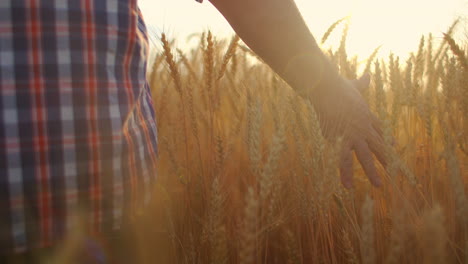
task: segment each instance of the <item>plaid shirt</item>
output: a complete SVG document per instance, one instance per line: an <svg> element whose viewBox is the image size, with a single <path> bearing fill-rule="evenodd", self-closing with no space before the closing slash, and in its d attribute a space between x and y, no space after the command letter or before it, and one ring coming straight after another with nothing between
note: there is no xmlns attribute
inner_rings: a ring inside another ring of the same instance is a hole
<svg viewBox="0 0 468 264"><path fill-rule="evenodd" d="M118 229L123 220L140 201L148 198L150 189L155 179L155 167L157 147L157 133L150 91L145 76L148 50L146 30L135 0L0 0L0 255L53 245L62 238L71 224L72 215L79 210L84 213L89 233L106 233Z"/></svg>

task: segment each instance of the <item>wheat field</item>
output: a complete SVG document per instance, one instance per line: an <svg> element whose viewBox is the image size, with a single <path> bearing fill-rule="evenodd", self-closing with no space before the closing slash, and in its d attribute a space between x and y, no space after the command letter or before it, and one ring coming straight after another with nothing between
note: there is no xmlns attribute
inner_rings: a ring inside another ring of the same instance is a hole
<svg viewBox="0 0 468 264"><path fill-rule="evenodd" d="M139 262L144 263L423 263L468 263L468 204L467 200L468 174L468 52L451 37L456 23L441 36L422 36L418 49L404 60L394 55L379 58L377 49L367 58L348 57L346 52L347 22L340 20L333 24L320 41L325 44L330 34L341 34L341 41L336 47L325 51L343 75L351 79L367 72L372 76L370 89L363 94L372 110L383 122L386 141L396 140L395 150L386 152L390 161L386 169L378 167L384 184L381 188L372 187L357 162L354 167L355 187L349 191L341 185L337 166L339 142L327 142L322 135L317 117L310 103L299 96L235 37L230 40L219 40L209 32L195 35L199 45L187 52L176 49L163 34L160 44L161 48L150 67L149 80L154 97L159 131L159 156L158 179L153 202L141 215L135 228Z"/></svg>

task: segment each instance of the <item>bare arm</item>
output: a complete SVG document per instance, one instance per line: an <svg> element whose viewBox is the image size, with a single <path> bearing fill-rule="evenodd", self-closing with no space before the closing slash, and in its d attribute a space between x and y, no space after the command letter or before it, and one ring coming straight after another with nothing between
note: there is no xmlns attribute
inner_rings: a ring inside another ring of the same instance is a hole
<svg viewBox="0 0 468 264"><path fill-rule="evenodd" d="M244 42L293 88L306 98L310 99L318 114L323 133L329 139L343 136L343 144L340 159L340 171L342 183L348 188L353 185L353 150L371 183L378 187L381 183L375 167L373 154L375 155L382 165L386 166L385 148L379 121L370 111L368 106L357 89L365 89L369 84L369 75L358 80L350 81L340 77L337 71L324 56L303 20L293 0L210 0L215 7L221 12Z"/></svg>
<svg viewBox="0 0 468 264"><path fill-rule="evenodd" d="M305 23L293 0L211 0L212 4L222 13L237 33L250 48L255 52L277 73L295 89L303 95L309 91L326 87L340 78L338 74L325 57Z"/></svg>

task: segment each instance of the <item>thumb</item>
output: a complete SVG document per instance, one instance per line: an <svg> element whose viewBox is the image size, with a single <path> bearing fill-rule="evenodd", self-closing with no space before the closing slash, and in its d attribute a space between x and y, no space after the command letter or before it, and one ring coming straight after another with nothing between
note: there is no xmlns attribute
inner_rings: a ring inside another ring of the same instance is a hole
<svg viewBox="0 0 468 264"><path fill-rule="evenodd" d="M366 73L359 78L360 79L352 80L352 82L359 91L360 93L364 92L369 88L370 80L370 75L367 73Z"/></svg>

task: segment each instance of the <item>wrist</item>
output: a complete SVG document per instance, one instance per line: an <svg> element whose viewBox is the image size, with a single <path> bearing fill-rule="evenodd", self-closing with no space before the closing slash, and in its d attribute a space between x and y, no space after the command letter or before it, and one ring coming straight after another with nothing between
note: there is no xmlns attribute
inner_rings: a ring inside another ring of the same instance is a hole
<svg viewBox="0 0 468 264"><path fill-rule="evenodd" d="M313 99L320 96L324 93L330 92L329 89L335 89L341 85L339 85L344 79L339 74L336 68L322 52L320 50L297 55L289 60L284 70L282 75L289 84L294 89L304 98Z"/></svg>

